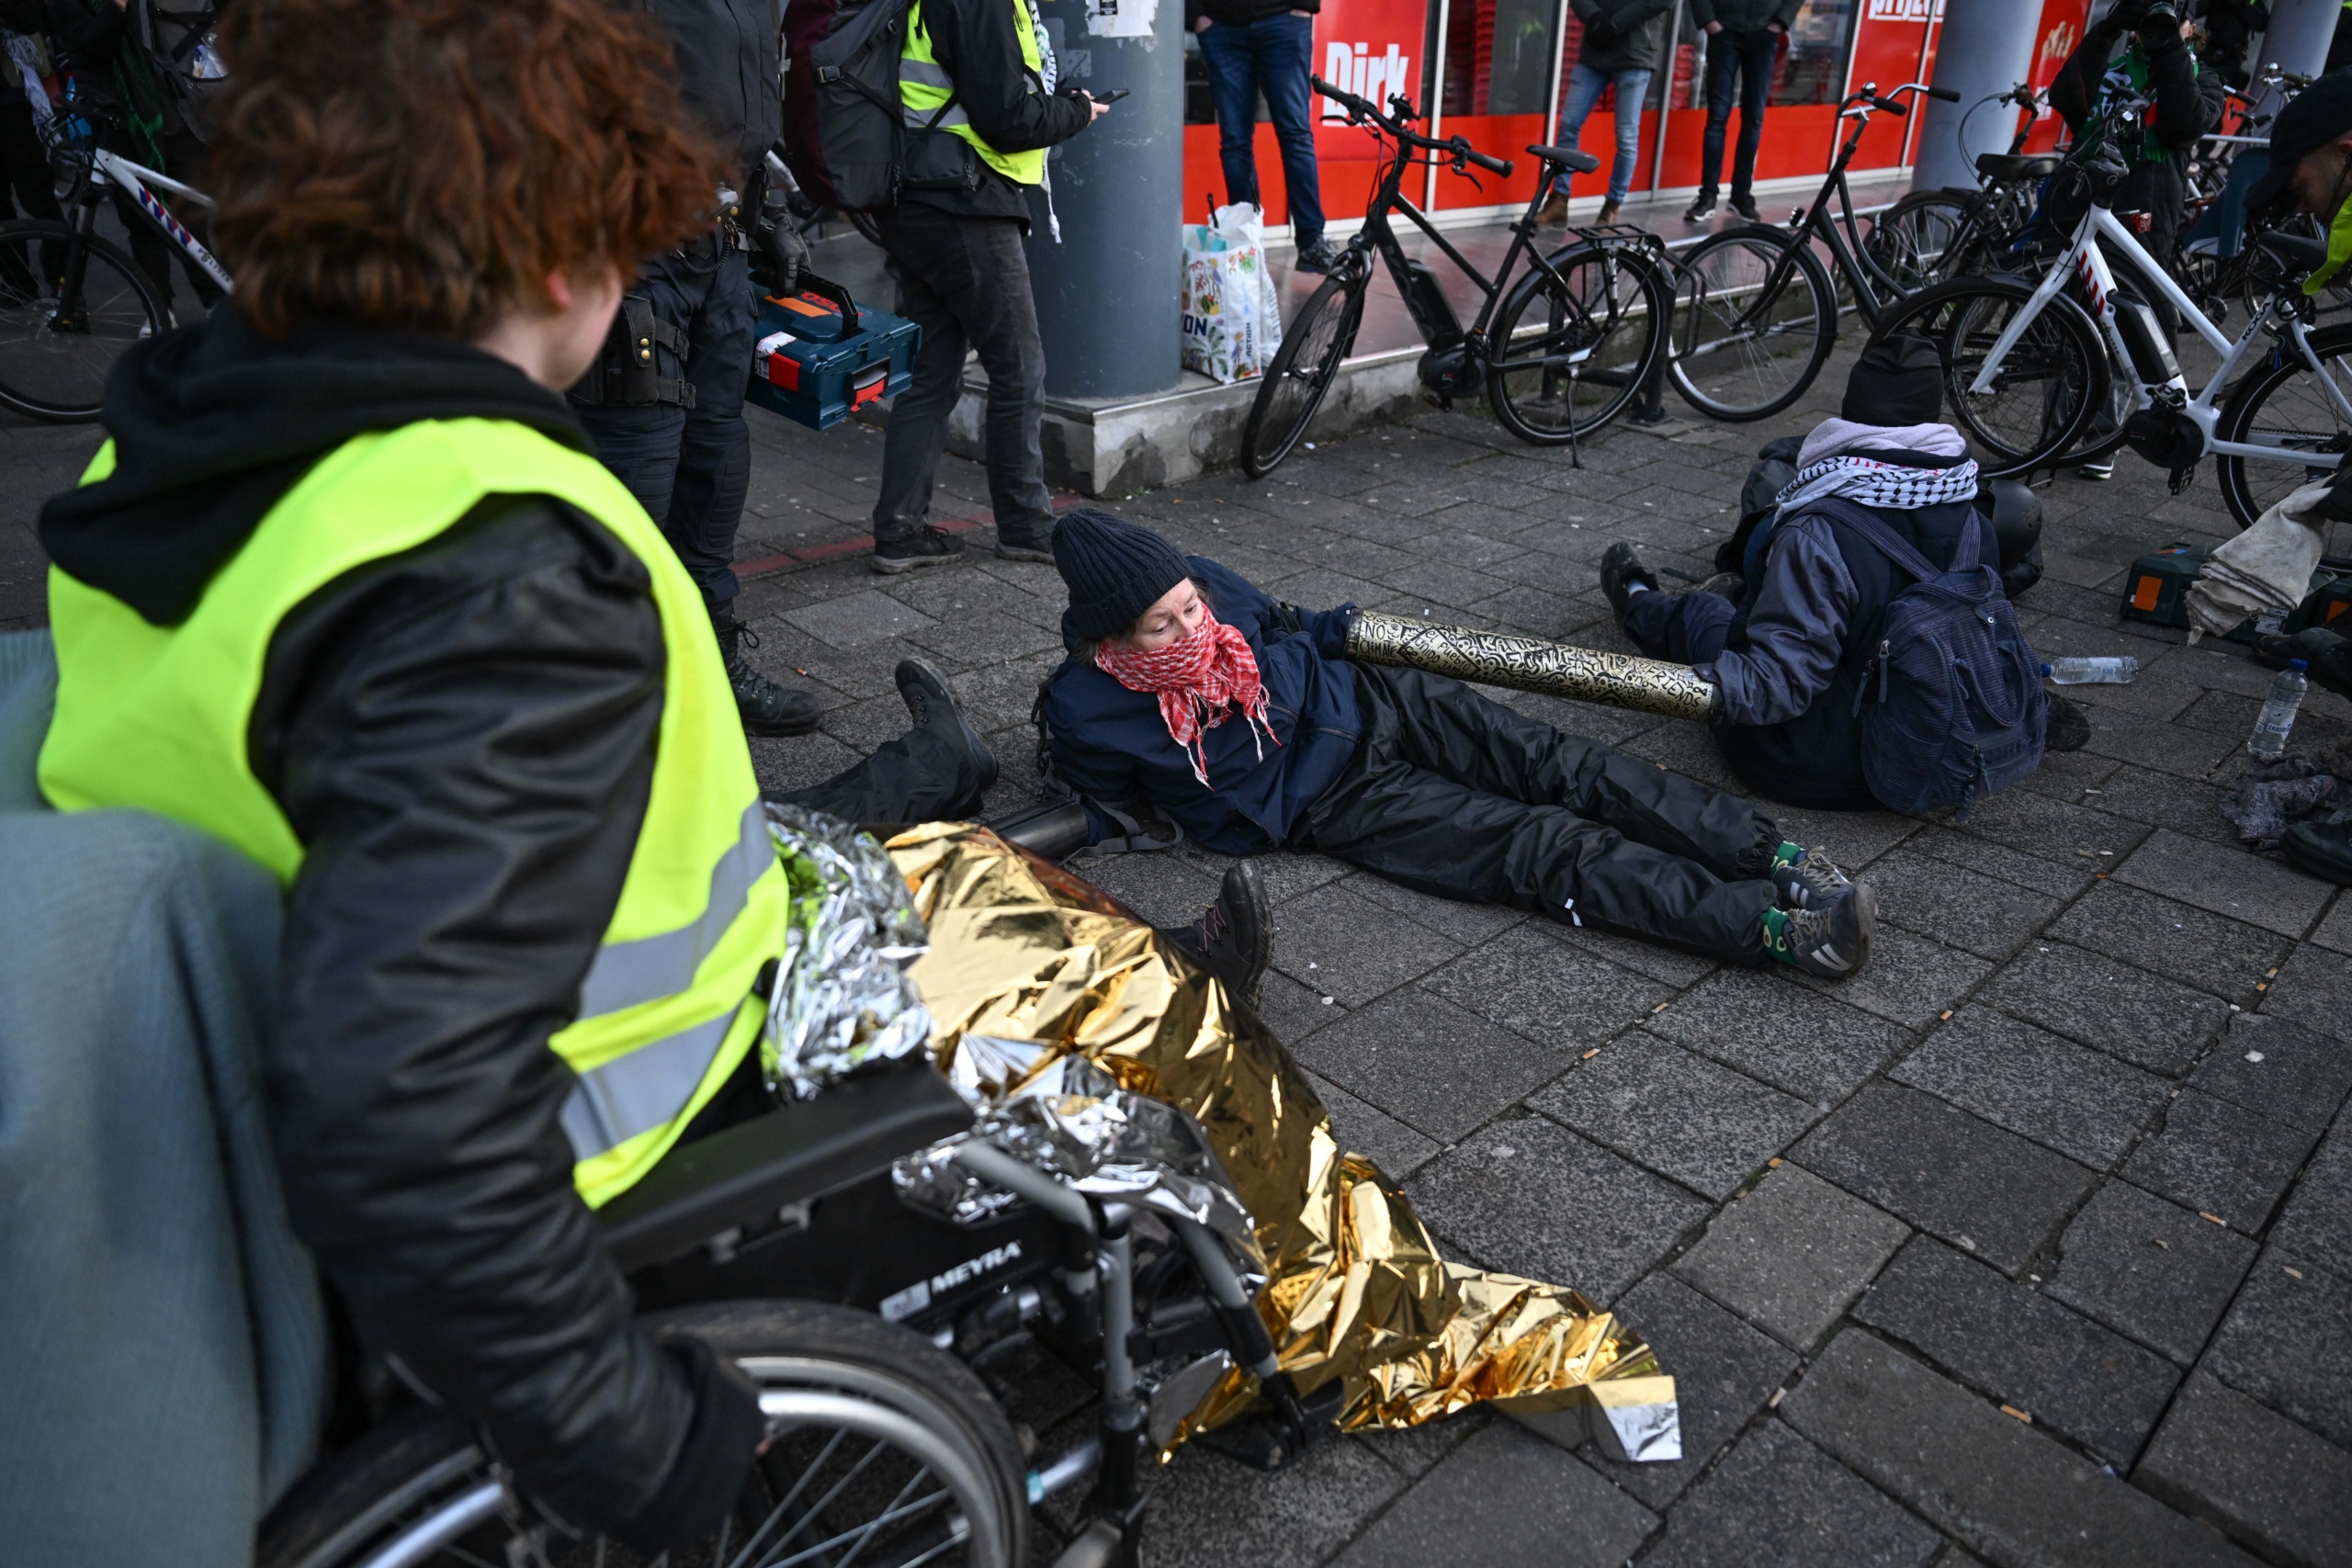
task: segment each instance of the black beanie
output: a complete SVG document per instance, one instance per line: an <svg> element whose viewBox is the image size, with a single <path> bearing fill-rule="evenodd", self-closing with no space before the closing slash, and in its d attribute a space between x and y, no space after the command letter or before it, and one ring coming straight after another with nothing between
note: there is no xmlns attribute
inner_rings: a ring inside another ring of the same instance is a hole
<svg viewBox="0 0 2352 1568"><path fill-rule="evenodd" d="M1097 641L1125 630L1156 602L1191 574L1184 558L1172 544L1154 530L1098 509L1081 508L1066 513L1057 523L1050 543L1057 570L1069 589L1072 627L1080 638Z"/></svg>
<svg viewBox="0 0 2352 1568"><path fill-rule="evenodd" d="M1868 344L1850 373L1839 416L1850 422L1884 426L1903 426L1936 423L1941 420L1944 371L1939 353L1930 340L1915 333L1901 333Z"/></svg>

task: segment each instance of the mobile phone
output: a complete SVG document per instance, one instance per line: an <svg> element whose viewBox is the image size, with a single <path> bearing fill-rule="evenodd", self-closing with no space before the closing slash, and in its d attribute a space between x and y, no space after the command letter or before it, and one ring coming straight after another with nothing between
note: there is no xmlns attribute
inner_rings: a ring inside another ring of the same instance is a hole
<svg viewBox="0 0 2352 1568"><path fill-rule="evenodd" d="M1105 105L1113 104L1129 96L1130 89L1116 89L1105 94L1098 95L1090 95L1095 102Z"/></svg>

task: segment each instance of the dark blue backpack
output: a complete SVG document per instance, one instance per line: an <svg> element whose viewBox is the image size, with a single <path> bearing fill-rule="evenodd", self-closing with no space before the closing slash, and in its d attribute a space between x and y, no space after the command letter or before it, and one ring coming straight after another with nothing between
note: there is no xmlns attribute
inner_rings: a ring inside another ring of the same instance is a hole
<svg viewBox="0 0 2352 1568"><path fill-rule="evenodd" d="M2048 710L2038 658L2023 635L1996 571L1982 563L1979 513L1970 507L1950 569L1939 568L1868 509L1840 498L1824 498L1804 510L1826 513L1883 554L1898 570L1916 580L1888 603L1877 648L1855 649L1860 674L1854 708L1860 720L1862 773L1872 794L1890 809L1915 812L1958 806L1963 818L1977 800L2034 772L2043 752Z"/></svg>

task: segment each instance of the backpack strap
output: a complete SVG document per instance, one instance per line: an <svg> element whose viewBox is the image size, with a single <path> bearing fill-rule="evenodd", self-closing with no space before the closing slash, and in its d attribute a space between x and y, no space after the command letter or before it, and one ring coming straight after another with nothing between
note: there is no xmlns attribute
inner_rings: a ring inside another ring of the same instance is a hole
<svg viewBox="0 0 2352 1568"><path fill-rule="evenodd" d="M1121 835L1090 843L1072 854L1105 855L1167 851L1180 845L1185 838L1181 825L1144 798L1115 804L1076 788L1062 774L1052 760L1052 733L1045 713L1046 692L1056 675L1076 660L1066 660L1065 665L1040 682L1033 705L1032 721L1037 737L1036 761L1041 782L1049 794L1097 810L1122 829Z"/></svg>
<svg viewBox="0 0 2352 1568"><path fill-rule="evenodd" d="M1821 497L1804 506L1804 513L1824 514L1846 525L1902 570L1920 581L1929 581L1951 571L1962 570L1981 558L1978 513L1970 505L1950 567L1937 568L1914 545L1904 539L1869 509L1841 497Z"/></svg>

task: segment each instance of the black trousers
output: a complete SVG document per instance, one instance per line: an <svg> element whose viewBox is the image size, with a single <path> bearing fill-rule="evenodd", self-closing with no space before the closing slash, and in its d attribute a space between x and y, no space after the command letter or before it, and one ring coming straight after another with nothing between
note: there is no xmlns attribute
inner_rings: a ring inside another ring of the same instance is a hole
<svg viewBox="0 0 2352 1568"><path fill-rule="evenodd" d="M917 728L876 749L871 755L823 783L795 792L763 792L765 798L825 813L855 823L905 823L967 818L978 814L983 786L971 754L926 728Z"/></svg>
<svg viewBox="0 0 2352 1568"><path fill-rule="evenodd" d="M0 220L17 216L16 209L21 206L25 217L62 221L64 214L54 195L51 173L27 102L22 97L0 101ZM0 68L14 71L14 60L8 60Z"/></svg>
<svg viewBox="0 0 2352 1568"><path fill-rule="evenodd" d="M1592 924L1745 964L1762 964L1761 917L1776 897L1766 875L1781 839L1775 825L1748 804L1590 740L1563 734L1443 676L1360 664L1353 668L1367 733L1348 772L1306 811L1293 841L1438 897L1510 905L1567 923Z"/></svg>
<svg viewBox="0 0 2352 1568"><path fill-rule="evenodd" d="M922 332L910 387L893 402L872 530L877 543L904 542L923 527L949 419L960 399L967 347L976 352L988 376L984 433L988 482L999 537L1019 545L1042 548L1052 534L1051 494L1044 480L1040 431L1044 357L1021 225L1012 219L962 216L909 201L876 216L898 290L898 312L917 323Z"/></svg>

